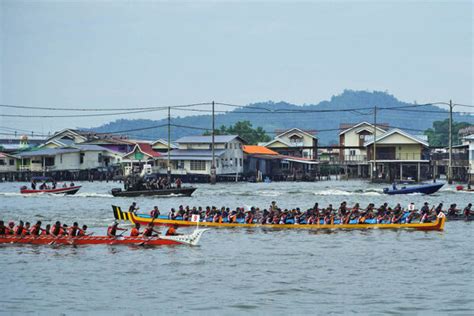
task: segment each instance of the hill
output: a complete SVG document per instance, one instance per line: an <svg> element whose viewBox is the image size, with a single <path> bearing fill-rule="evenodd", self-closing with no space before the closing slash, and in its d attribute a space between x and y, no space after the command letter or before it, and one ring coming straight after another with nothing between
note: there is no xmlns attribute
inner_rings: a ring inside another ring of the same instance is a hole
<svg viewBox="0 0 474 316"><path fill-rule="evenodd" d="M375 91L374 92L346 90L341 94L333 97L328 101L323 101L317 104L300 106L284 102L276 102L269 101L250 104L245 109L235 108L230 112L216 115L216 128L222 125L228 126L238 121L249 120L255 128L261 126L272 138L275 134L275 130L287 129L293 127L310 130L316 130L320 145L328 145L338 142L338 131L340 123L355 123L363 121L373 122L373 111L365 108L374 106L388 108L394 108L415 105L400 101L393 96L385 92ZM377 119L378 123L387 123L393 127L403 128L414 134L422 134L426 129L431 128L433 122L443 120L448 117L448 111L432 105L428 105L410 110L402 109L382 110L378 111ZM113 132L143 128L167 124L167 120L154 120L140 119L134 120L120 119L92 129L98 132ZM203 115L172 118L173 124L211 129L211 115ZM167 127L146 130L127 133L131 137L148 139L167 138ZM194 129L172 127L172 140L187 135L201 135L204 131ZM454 121L462 121L474 124L474 115L464 115L456 113L453 117ZM340 110L349 108L357 110L342 112L323 112L329 110ZM266 110L278 111L283 113L271 113Z"/></svg>

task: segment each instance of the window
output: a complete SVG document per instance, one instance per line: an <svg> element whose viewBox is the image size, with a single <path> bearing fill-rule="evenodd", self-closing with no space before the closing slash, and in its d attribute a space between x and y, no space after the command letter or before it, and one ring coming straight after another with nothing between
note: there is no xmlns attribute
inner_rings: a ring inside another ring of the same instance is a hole
<svg viewBox="0 0 474 316"><path fill-rule="evenodd" d="M0 160L0 165L3 165L1 166L5 165L5 160L1 159Z"/></svg>
<svg viewBox="0 0 474 316"><path fill-rule="evenodd" d="M242 149L242 143L239 143L239 148Z"/></svg>
<svg viewBox="0 0 474 316"><path fill-rule="evenodd" d="M192 170L201 171L206 170L206 163L205 161L191 160L190 163L190 169Z"/></svg>
<svg viewBox="0 0 474 316"><path fill-rule="evenodd" d="M10 166L13 166L15 163L14 159L10 159L9 162Z"/></svg>
<svg viewBox="0 0 474 316"><path fill-rule="evenodd" d="M101 163L103 159L102 154L103 153L99 153L98 156L98 162Z"/></svg>
<svg viewBox="0 0 474 316"><path fill-rule="evenodd" d="M356 151L354 150L350 150L349 154L351 155L349 156L355 156L356 155Z"/></svg>
<svg viewBox="0 0 474 316"><path fill-rule="evenodd" d="M216 159L216 167L219 168L219 159Z"/></svg>
<svg viewBox="0 0 474 316"><path fill-rule="evenodd" d="M84 158L85 154L84 153L80 153L80 162L81 164L84 163Z"/></svg>
<svg viewBox="0 0 474 316"><path fill-rule="evenodd" d="M234 158L234 165L236 168L238 163L237 158Z"/></svg>
<svg viewBox="0 0 474 316"><path fill-rule="evenodd" d="M243 158L240 158L240 165L242 168L243 162Z"/></svg>
<svg viewBox="0 0 474 316"><path fill-rule="evenodd" d="M63 163L63 154L60 154L60 163Z"/></svg>
<svg viewBox="0 0 474 316"><path fill-rule="evenodd" d="M225 147L226 150L228 148L228 144L226 142Z"/></svg>

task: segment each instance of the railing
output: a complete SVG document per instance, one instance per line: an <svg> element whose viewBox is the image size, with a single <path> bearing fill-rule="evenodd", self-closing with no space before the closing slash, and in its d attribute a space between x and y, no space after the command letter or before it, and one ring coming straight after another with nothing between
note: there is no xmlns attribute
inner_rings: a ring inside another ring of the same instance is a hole
<svg viewBox="0 0 474 316"><path fill-rule="evenodd" d="M449 153L434 153L431 155L431 159L437 161L444 160L448 160L449 158ZM465 161L469 160L469 156L467 152L465 153L453 153L452 156L452 160L460 160L458 161L467 160Z"/></svg>
<svg viewBox="0 0 474 316"><path fill-rule="evenodd" d="M379 160L429 160L429 156L427 155L423 155L422 156L420 152L414 152L410 153L397 153L399 154L391 153L377 153L376 155L376 159ZM373 159L372 155L369 159L369 160L373 160Z"/></svg>

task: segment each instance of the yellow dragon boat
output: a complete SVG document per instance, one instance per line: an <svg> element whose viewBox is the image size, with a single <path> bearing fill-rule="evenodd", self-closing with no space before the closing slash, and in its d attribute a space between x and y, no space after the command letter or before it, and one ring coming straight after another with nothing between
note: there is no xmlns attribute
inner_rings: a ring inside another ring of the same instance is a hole
<svg viewBox="0 0 474 316"><path fill-rule="evenodd" d="M325 229L357 229L361 230L370 229L403 229L427 231L443 231L446 220L446 216L440 216L434 222L424 223L378 223L370 224L366 223L344 224L280 224L240 223L221 223L200 221L198 226L222 228L263 228L286 229L308 229L312 230ZM192 221L164 219L159 217L154 219L148 215L142 214L136 214L132 212L123 212L119 206L112 206L115 219L135 223L139 223L142 225L146 225L152 222L156 225L171 226L177 225L180 226L195 226L198 224Z"/></svg>

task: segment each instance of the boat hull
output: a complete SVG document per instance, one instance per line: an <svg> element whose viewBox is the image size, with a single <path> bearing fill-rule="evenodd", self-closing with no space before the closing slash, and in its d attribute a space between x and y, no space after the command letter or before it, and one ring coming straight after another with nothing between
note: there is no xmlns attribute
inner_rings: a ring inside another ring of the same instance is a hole
<svg viewBox="0 0 474 316"><path fill-rule="evenodd" d="M384 193L389 195L406 194L417 193L428 194L432 194L438 191L444 184L444 183L440 184L436 184L420 185L403 188L396 189L388 188L384 189Z"/></svg>
<svg viewBox="0 0 474 316"><path fill-rule="evenodd" d="M228 223L206 222L200 222L198 226L221 228L260 228L283 229L307 229L311 230L338 229L363 229L405 229L429 231L434 230L438 230L439 231L444 229L446 218L442 217L443 218L437 218L435 222L425 223L417 223L371 224L315 224L311 225L307 224L262 224L254 223L250 224L242 223ZM146 225L153 221L154 225L174 226L172 225L185 226L196 226L197 223L189 221L164 219L147 217L137 215L131 212L125 212L121 211L120 207L112 206L115 218L118 220L129 221L133 223L139 223L142 225Z"/></svg>
<svg viewBox="0 0 474 316"><path fill-rule="evenodd" d="M24 189L20 190L21 195L22 194L38 194L42 193L53 194L60 194L73 195L77 193L80 190L81 186L74 186L72 187L62 188L50 189L40 190Z"/></svg>
<svg viewBox="0 0 474 316"><path fill-rule="evenodd" d="M8 243L13 244L22 244L45 245L96 245L100 244L111 245L148 245L152 246L163 245L177 245L182 243L177 241L153 237L149 239L145 239L140 237L122 237L112 238L105 236L99 236L69 237L65 236L65 237L56 238L51 236L36 236L38 237L30 236L0 236L0 244L4 244Z"/></svg>
<svg viewBox="0 0 474 316"><path fill-rule="evenodd" d="M167 196L174 195L185 196L189 197L197 189L193 187L186 187L184 188L177 188L158 190L151 190L129 191L124 191L120 189L113 189L110 193L115 197L126 197L149 196Z"/></svg>

